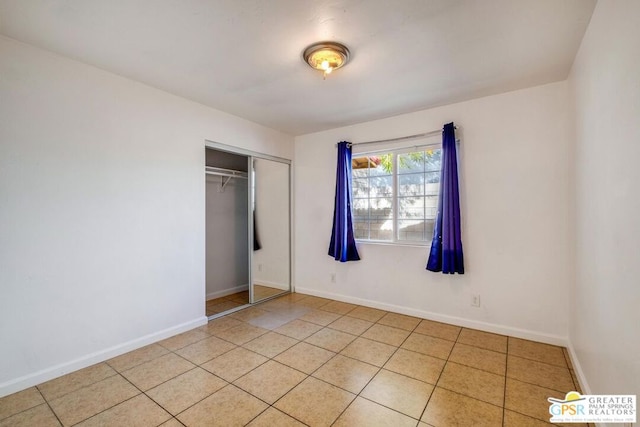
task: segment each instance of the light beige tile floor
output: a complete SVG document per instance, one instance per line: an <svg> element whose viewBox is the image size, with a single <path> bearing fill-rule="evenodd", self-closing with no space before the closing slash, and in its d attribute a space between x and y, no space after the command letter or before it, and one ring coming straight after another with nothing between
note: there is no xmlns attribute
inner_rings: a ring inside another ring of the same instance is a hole
<svg viewBox="0 0 640 427"><path fill-rule="evenodd" d="M249 304L249 292L247 291L240 292L206 301L205 307L207 316L215 315L244 305ZM258 301L286 292L282 290L262 285L254 284L254 300Z"/></svg>
<svg viewBox="0 0 640 427"><path fill-rule="evenodd" d="M300 294L290 294L212 321L204 326L0 399L0 427L80 425L85 426L327 426L548 426L548 397L563 397L566 392L579 389L566 350L559 347L459 327L356 305Z"/></svg>

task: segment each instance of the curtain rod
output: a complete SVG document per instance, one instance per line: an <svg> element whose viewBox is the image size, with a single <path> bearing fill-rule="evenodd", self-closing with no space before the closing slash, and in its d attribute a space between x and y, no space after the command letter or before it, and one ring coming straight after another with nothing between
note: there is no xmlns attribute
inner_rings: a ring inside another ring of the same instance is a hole
<svg viewBox="0 0 640 427"><path fill-rule="evenodd" d="M417 138L421 137L425 137L437 135L441 133L443 129L435 130L423 133L406 136L394 138L378 140L370 141L355 143L350 143L350 146L361 145L372 144L386 142L394 142ZM454 126L454 129L457 129L457 126Z"/></svg>

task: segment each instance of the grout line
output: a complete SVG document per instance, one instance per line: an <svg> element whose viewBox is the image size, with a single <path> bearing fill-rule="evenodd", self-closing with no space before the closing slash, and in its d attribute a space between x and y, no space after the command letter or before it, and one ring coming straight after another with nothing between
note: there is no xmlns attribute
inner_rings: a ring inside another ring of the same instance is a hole
<svg viewBox="0 0 640 427"><path fill-rule="evenodd" d="M279 400L283 398L283 397L287 395L285 394L275 402L266 409L261 414L265 412L270 408L272 408L277 411L297 421L305 426L309 427L309 424L306 423L290 414L287 413L281 410L274 406ZM251 423L250 421L249 424Z"/></svg>
<svg viewBox="0 0 640 427"><path fill-rule="evenodd" d="M559 393L559 394L563 394L567 392L568 391L564 391L549 387L521 380L516 378L510 377L505 377L508 379L515 381L521 382L521 383L533 386L547 390Z"/></svg>
<svg viewBox="0 0 640 427"><path fill-rule="evenodd" d="M120 371L112 367L117 374L121 374L125 372L128 372L134 369L141 367L141 366L154 361L161 358L173 353L174 355L175 353L174 352L163 347L161 347L167 351L167 352L158 356L152 358L148 360L146 360L131 367L129 367Z"/></svg>
<svg viewBox="0 0 640 427"><path fill-rule="evenodd" d="M210 394L209 394L201 399L198 400L192 404L183 409L179 412L174 415L172 414L165 408L157 402L155 402L172 415L172 417L173 417L177 419L177 416L185 412L191 408L202 402L204 400L228 387L228 386L232 385L231 383L225 380L222 380L226 382L224 386ZM183 424L184 425L185 424L181 422L181 424ZM147 397L151 398L150 396Z"/></svg>
<svg viewBox="0 0 640 427"><path fill-rule="evenodd" d="M173 349L166 347L160 341L156 343L161 346L170 352L175 352L178 350L180 350L202 341L211 337L211 334L203 330L200 327L175 335L166 339L161 341L164 341L165 341L193 331L203 332L206 336L189 343L178 348Z"/></svg>
<svg viewBox="0 0 640 427"><path fill-rule="evenodd" d="M69 391L64 392L58 396L57 396L50 400L56 400L70 394L86 388L100 382L115 376L120 373L105 362L101 362L79 370L70 372L66 374L56 378L50 381L54 381L56 380L88 368L99 365L104 363L111 369L115 372L91 383L82 386L76 389ZM47 380L46 382L41 383L32 387L36 387L44 399L48 401L45 396L38 387L48 382Z"/></svg>
<svg viewBox="0 0 640 427"><path fill-rule="evenodd" d="M405 416L414 420L418 422L420 422L420 418L416 418L413 416L407 414L398 410L381 403L375 401L359 394L355 397L359 397L370 402L388 409Z"/></svg>
<svg viewBox="0 0 640 427"><path fill-rule="evenodd" d="M125 381L135 388L139 393L136 394L113 405L97 412L93 414L88 417L81 420L74 424L75 425L85 421L94 417L115 407L121 404L141 395L144 395L150 398L147 394L120 373L115 374L119 376ZM171 416L171 415L163 406L159 405L161 408ZM104 380L100 380L92 384L96 384ZM108 377L109 378L115 377L115 375ZM64 425L61 421L61 425L65 426Z"/></svg>
<svg viewBox="0 0 640 427"><path fill-rule="evenodd" d="M41 391L38 386L34 386L43 399L45 404L47 405L49 409L60 424L62 426L64 426L57 413L54 411L49 402ZM21 411L20 413L24 412L25 411ZM18 414L13 414L16 415Z"/></svg>
<svg viewBox="0 0 640 427"><path fill-rule="evenodd" d="M178 377L194 370L201 367L197 365L194 366L194 367L187 370L168 379L161 382L145 391L144 391L128 380L129 382L137 388L143 393L145 394L149 391L154 389ZM204 370L204 368L200 368L202 369Z"/></svg>
<svg viewBox="0 0 640 427"><path fill-rule="evenodd" d="M252 422L268 410L273 406L270 405L262 411L260 412L256 415L250 420L246 423L244 425L246 426Z"/></svg>
<svg viewBox="0 0 640 427"><path fill-rule="evenodd" d="M558 424L551 424L548 419L543 419L523 413L518 410L514 409L507 409L511 412L513 412L530 419L545 423L546 425L551 426L555 426Z"/></svg>
<svg viewBox="0 0 640 427"><path fill-rule="evenodd" d="M425 414L427 408L435 392L441 377L446 367L449 362L449 359L453 349L453 345L452 348L442 368L434 385L433 384L433 389L424 407L419 419L422 420ZM455 342L454 345L455 347Z"/></svg>
<svg viewBox="0 0 640 427"><path fill-rule="evenodd" d="M75 423L74 426L84 422L101 414L118 406L139 396L143 395L149 398L144 392L141 392L114 405L105 409L95 413L86 418ZM169 415L169 419L165 420L164 422L168 421L172 416L172 414L159 404L157 405ZM65 425L61 423L61 425Z"/></svg>
<svg viewBox="0 0 640 427"><path fill-rule="evenodd" d="M507 339L507 344L505 360L504 381L503 393L502 414L502 423L503 427L504 427L505 422L506 408L506 404L507 382L508 363L509 357L509 344L510 340L508 339Z"/></svg>
<svg viewBox="0 0 640 427"><path fill-rule="evenodd" d="M542 361L541 360L514 354L506 354L509 356L527 360L532 362L541 363L550 366L563 369L571 370L565 362L564 366L559 365ZM501 353L504 354L506 353Z"/></svg>

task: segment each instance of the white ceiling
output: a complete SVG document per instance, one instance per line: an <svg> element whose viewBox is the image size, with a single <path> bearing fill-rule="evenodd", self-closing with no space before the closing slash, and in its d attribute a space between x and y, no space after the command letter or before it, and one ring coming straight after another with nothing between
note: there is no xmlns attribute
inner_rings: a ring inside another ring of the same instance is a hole
<svg viewBox="0 0 640 427"><path fill-rule="evenodd" d="M29 43L294 135L308 133L565 79L591 16L596 0L50 0L0 0L0 34ZM323 80L321 74L305 65L300 54L307 45L324 39L344 42L352 51L352 61Z"/></svg>

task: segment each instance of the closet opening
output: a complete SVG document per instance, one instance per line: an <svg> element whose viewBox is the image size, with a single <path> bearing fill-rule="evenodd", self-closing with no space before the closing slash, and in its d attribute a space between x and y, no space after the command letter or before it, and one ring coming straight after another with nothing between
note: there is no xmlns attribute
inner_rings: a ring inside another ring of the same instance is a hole
<svg viewBox="0 0 640 427"><path fill-rule="evenodd" d="M207 142L205 151L206 207L206 315L211 319L288 292L291 288L290 177L290 161L239 149L217 143Z"/></svg>

